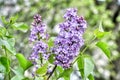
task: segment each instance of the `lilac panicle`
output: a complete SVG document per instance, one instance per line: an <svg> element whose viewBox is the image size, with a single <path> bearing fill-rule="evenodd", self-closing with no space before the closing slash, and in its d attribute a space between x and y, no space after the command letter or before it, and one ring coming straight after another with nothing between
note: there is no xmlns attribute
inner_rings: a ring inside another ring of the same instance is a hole
<svg viewBox="0 0 120 80"><path fill-rule="evenodd" d="M37 15L34 16L34 23L33 21L31 31L29 39L31 42L35 41L39 41L41 39L47 39L48 38L48 34L46 34L46 28L45 30L46 26L43 22L42 24L41 16L37 14Z"/></svg>
<svg viewBox="0 0 120 80"><path fill-rule="evenodd" d="M34 23L33 21L31 31L29 39L30 42L34 42L35 43L32 49L32 53L29 58L31 60L35 62L33 63L37 63L36 60L38 60L40 57L40 53L42 55L43 59L48 59L49 55L48 53L47 55L48 46L45 42L45 40L49 39L48 38L48 34L46 32L46 25L42 22L41 17L41 16L37 14L37 15L34 16Z"/></svg>
<svg viewBox="0 0 120 80"><path fill-rule="evenodd" d="M70 67L73 60L79 53L80 49L84 44L84 40L83 37L82 37L85 30L86 27L87 29L86 22L83 17L79 17L77 14L77 9L73 8L71 8L67 10L64 16L65 21L59 25L60 29L59 35L56 38L54 42L55 45L54 46L52 52L53 50L53 52L56 56L55 55L55 60L54 64L57 65L59 65L63 67L64 68L68 68Z"/></svg>

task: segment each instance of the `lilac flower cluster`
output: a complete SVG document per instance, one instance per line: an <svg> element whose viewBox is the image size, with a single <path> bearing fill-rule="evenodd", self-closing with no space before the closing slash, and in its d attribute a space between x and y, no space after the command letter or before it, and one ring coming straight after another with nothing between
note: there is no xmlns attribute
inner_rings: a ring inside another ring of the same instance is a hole
<svg viewBox="0 0 120 80"><path fill-rule="evenodd" d="M29 38L30 42L35 42L35 44L32 49L33 52L32 53L29 58L29 59L34 61L35 64L36 62L35 61L39 59L41 54L43 58L46 59L49 57L49 54L47 54L48 45L45 43L45 40L49 39L48 38L48 34L46 33L45 24L42 23L41 16L37 14L37 15L34 16L34 23L33 21L32 26L30 36Z"/></svg>
<svg viewBox="0 0 120 80"><path fill-rule="evenodd" d="M52 50L55 55L56 55L55 58L55 65L59 65L63 67L64 68L69 68L73 60L79 53L80 48L83 46L84 42L83 38L82 36L85 30L86 27L87 29L86 22L83 18L84 17L81 17L77 16L77 9L71 8L67 10L64 16L65 21L59 25L60 29L59 35L56 38L54 44L56 45L52 48L54 49Z"/></svg>

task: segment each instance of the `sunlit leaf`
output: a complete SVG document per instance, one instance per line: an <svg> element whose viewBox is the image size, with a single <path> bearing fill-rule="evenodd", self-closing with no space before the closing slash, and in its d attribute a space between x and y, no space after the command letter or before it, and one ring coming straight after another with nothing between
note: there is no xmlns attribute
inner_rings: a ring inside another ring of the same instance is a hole
<svg viewBox="0 0 120 80"><path fill-rule="evenodd" d="M57 69L59 73L61 73L65 70L60 66L56 66L58 67L55 69Z"/></svg>
<svg viewBox="0 0 120 80"><path fill-rule="evenodd" d="M10 17L10 24L11 24L15 23L18 17L18 15Z"/></svg>
<svg viewBox="0 0 120 80"><path fill-rule="evenodd" d="M1 16L2 23L4 24L8 24L9 22L6 21L5 16Z"/></svg>
<svg viewBox="0 0 120 80"><path fill-rule="evenodd" d="M31 67L33 64L23 56L24 55L19 53L17 54L16 55L16 56L18 60L20 65L24 70L24 71Z"/></svg>
<svg viewBox="0 0 120 80"><path fill-rule="evenodd" d="M109 59L111 55L111 53L107 44L104 42L98 41L100 42L97 42L96 46L100 48Z"/></svg>
<svg viewBox="0 0 120 80"><path fill-rule="evenodd" d="M0 27L0 37L3 36L7 35L6 34L6 28L4 27Z"/></svg>
<svg viewBox="0 0 120 80"><path fill-rule="evenodd" d="M102 26L102 22L100 22L99 27L98 29L94 30L94 35L98 38L102 38L106 35L110 34L110 32L105 32Z"/></svg>
<svg viewBox="0 0 120 80"><path fill-rule="evenodd" d="M61 74L60 72L58 79L62 77L65 78L66 78L66 77L70 79L70 75L73 70L71 69L73 68L68 68L70 69L65 69Z"/></svg>
<svg viewBox="0 0 120 80"><path fill-rule="evenodd" d="M28 28L29 28L28 25L22 22L20 23L14 23L12 26L14 29L19 30L23 32L27 32Z"/></svg>
<svg viewBox="0 0 120 80"><path fill-rule="evenodd" d="M46 74L47 73L48 63L45 64L36 71L37 74L41 75L41 76Z"/></svg>
<svg viewBox="0 0 120 80"><path fill-rule="evenodd" d="M70 77L64 76L63 75L64 80L70 80Z"/></svg>
<svg viewBox="0 0 120 80"><path fill-rule="evenodd" d="M94 31L94 35L98 38L102 38L106 35L110 34L110 32L103 32L98 29L97 29Z"/></svg>
<svg viewBox="0 0 120 80"><path fill-rule="evenodd" d="M51 37L48 41L49 48L50 46L51 48L54 44L54 41L55 37Z"/></svg>

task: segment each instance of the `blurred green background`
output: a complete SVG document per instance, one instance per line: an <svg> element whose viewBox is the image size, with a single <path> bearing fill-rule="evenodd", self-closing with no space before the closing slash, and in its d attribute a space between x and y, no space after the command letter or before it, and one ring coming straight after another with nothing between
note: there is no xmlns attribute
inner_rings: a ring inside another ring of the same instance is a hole
<svg viewBox="0 0 120 80"><path fill-rule="evenodd" d="M56 36L58 32L58 30L57 25L63 21L64 21L63 16L67 8L77 8L78 10L78 14L86 19L88 27L84 36L86 42L90 41L93 34L93 30L97 29L98 28L100 23L102 23L103 28L105 31L109 31L112 33L108 36L105 36L102 40L108 43L112 55L111 60L110 62L105 55L104 56L103 52L93 45L89 48L87 50L84 54L88 54L92 55L93 58L95 63L95 70L94 76L95 74L95 80L120 80L120 0L0 0L0 16L5 16L5 17L8 21L11 16L16 16L17 18L17 22L22 22L27 23L28 27L29 25L29 30L25 33L23 33L23 32L10 29L9 29L12 35L13 33L16 40L16 45L15 45L17 52L23 53L27 58L30 55L31 51L31 47L32 47L28 40L30 31L31 24L33 20L33 16L36 14L40 14L42 16L42 20L48 25L48 32L50 35L51 36ZM1 18L0 20L0 26L4 26L6 24L3 24Z"/></svg>

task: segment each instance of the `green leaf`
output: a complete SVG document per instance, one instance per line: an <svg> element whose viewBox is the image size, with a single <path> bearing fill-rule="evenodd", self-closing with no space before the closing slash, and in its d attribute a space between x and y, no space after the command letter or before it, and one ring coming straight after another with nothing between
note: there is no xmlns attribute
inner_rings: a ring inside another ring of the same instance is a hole
<svg viewBox="0 0 120 80"><path fill-rule="evenodd" d="M60 74L65 70L61 67L61 66L57 66L56 71L57 69Z"/></svg>
<svg viewBox="0 0 120 80"><path fill-rule="evenodd" d="M29 78L25 77L25 78L21 80L31 80Z"/></svg>
<svg viewBox="0 0 120 80"><path fill-rule="evenodd" d="M78 66L80 70L83 69L84 69L84 57L82 56L80 56L77 62L78 64Z"/></svg>
<svg viewBox="0 0 120 80"><path fill-rule="evenodd" d="M63 80L70 80L70 78L66 76L62 77L65 79Z"/></svg>
<svg viewBox="0 0 120 80"><path fill-rule="evenodd" d="M7 40L3 39L5 40L1 39L0 40L0 46L5 46L6 49L10 52L15 55L16 53L16 52L13 46L15 44L11 44L16 42L11 42L11 40L9 39ZM12 40L13 40L13 39L12 38Z"/></svg>
<svg viewBox="0 0 120 80"><path fill-rule="evenodd" d="M82 78L85 79L89 76L92 71L93 73L94 65L94 64L90 56L85 56L87 55L83 56L81 55L78 60L77 63L78 63L78 67L80 71Z"/></svg>
<svg viewBox="0 0 120 80"><path fill-rule="evenodd" d="M16 57L18 60L20 65L23 69L25 71L26 70L33 65L32 63L23 56L23 54L18 53L17 55L16 53Z"/></svg>
<svg viewBox="0 0 120 80"><path fill-rule="evenodd" d="M90 74L92 71L93 73L94 65L94 64L91 58L90 57L86 57L85 59L84 57L84 75L86 79Z"/></svg>
<svg viewBox="0 0 120 80"><path fill-rule="evenodd" d="M98 29L97 29L94 31L94 35L98 38L103 38L104 36L109 34L111 32L105 32L101 31Z"/></svg>
<svg viewBox="0 0 120 80"><path fill-rule="evenodd" d="M22 67L20 66L19 65L16 69L12 69L11 67L11 69L16 75L21 77L22 79L24 76L24 71Z"/></svg>
<svg viewBox="0 0 120 80"><path fill-rule="evenodd" d="M9 22L6 21L5 16L1 16L2 23L4 24L8 24Z"/></svg>
<svg viewBox="0 0 120 80"><path fill-rule="evenodd" d="M12 80L17 80L15 79L20 80L18 79L23 80L30 80L26 77L24 77L24 71L22 67L20 66L19 66L15 69L10 69L17 75L13 77Z"/></svg>
<svg viewBox="0 0 120 80"><path fill-rule="evenodd" d="M94 77L91 73L88 77L89 80L94 80Z"/></svg>
<svg viewBox="0 0 120 80"><path fill-rule="evenodd" d="M18 17L18 15L15 16L13 17L14 16L10 17L10 24L11 24L15 23Z"/></svg>
<svg viewBox="0 0 120 80"><path fill-rule="evenodd" d="M0 60L0 73L5 73L6 71L6 69L4 65L3 66Z"/></svg>
<svg viewBox="0 0 120 80"><path fill-rule="evenodd" d="M70 79L70 75L72 71L72 68L68 68L70 69L65 69L61 74L60 72L58 79L62 77L65 78L66 78L66 77ZM67 80L68 80L68 79L67 78Z"/></svg>
<svg viewBox="0 0 120 80"><path fill-rule="evenodd" d="M54 41L55 37L50 37L52 38L49 38L48 42L48 46L51 47L54 45Z"/></svg>
<svg viewBox="0 0 120 80"><path fill-rule="evenodd" d="M2 65L6 68L6 72L9 72L10 70L10 60L6 57L0 57L0 61Z"/></svg>
<svg viewBox="0 0 120 80"><path fill-rule="evenodd" d="M15 38L8 38L8 40L7 40L9 44L13 47L14 47L15 43Z"/></svg>
<svg viewBox="0 0 120 80"><path fill-rule="evenodd" d="M97 42L96 46L100 48L109 59L111 55L111 53L107 44L104 42L98 41L100 42Z"/></svg>
<svg viewBox="0 0 120 80"><path fill-rule="evenodd" d="M11 78L13 79L10 80L22 80L24 78L22 77L17 75Z"/></svg>
<svg viewBox="0 0 120 80"><path fill-rule="evenodd" d="M0 37L2 37L6 35L6 28L4 27L0 27Z"/></svg>
<svg viewBox="0 0 120 80"><path fill-rule="evenodd" d="M81 55L77 61L78 66L81 74L82 78L84 78L84 57Z"/></svg>
<svg viewBox="0 0 120 80"><path fill-rule="evenodd" d="M41 75L41 76L46 74L47 73L48 63L45 64L36 71L37 74Z"/></svg>
<svg viewBox="0 0 120 80"><path fill-rule="evenodd" d="M52 65L55 59L55 54L51 54L48 60Z"/></svg>
<svg viewBox="0 0 120 80"><path fill-rule="evenodd" d="M27 32L28 28L29 28L28 25L22 22L20 23L14 23L12 26L14 29L19 30L23 32Z"/></svg>
<svg viewBox="0 0 120 80"><path fill-rule="evenodd" d="M101 23L100 21L99 28L94 31L94 35L98 38L102 38L106 35L110 34L110 32L104 32L102 25L102 21Z"/></svg>

